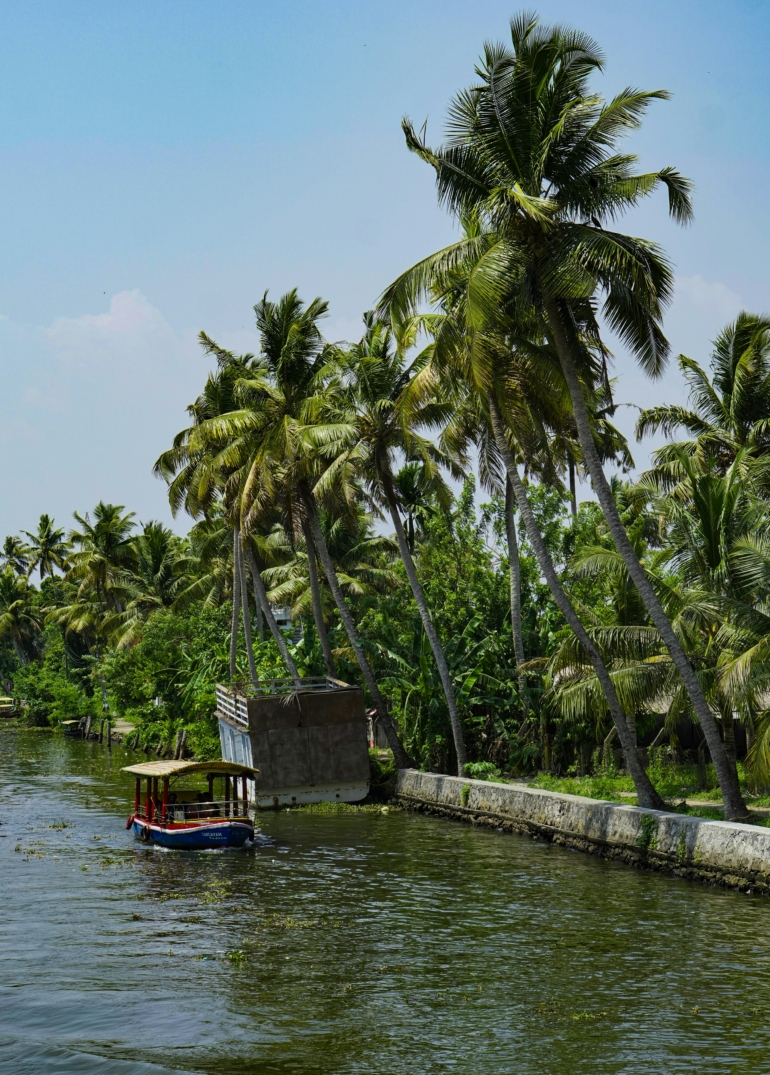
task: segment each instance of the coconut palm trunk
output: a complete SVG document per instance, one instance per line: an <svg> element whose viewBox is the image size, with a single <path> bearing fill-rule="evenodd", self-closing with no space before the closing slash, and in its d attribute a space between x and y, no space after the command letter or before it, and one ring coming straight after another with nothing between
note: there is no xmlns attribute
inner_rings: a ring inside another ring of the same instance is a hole
<svg viewBox="0 0 770 1075"><path fill-rule="evenodd" d="M310 527L307 520L303 520L302 526L307 551L309 582L310 587L314 622L321 646L328 676L336 677L336 670L327 630L324 622L319 580L316 559L316 551Z"/></svg>
<svg viewBox="0 0 770 1075"><path fill-rule="evenodd" d="M665 809L665 803L652 785L640 761L630 726L616 693L611 677L598 649L591 639L563 589L535 518L527 494L505 434L503 420L494 396L488 393L491 422L496 444L505 465L521 516L540 568L557 606L588 656L604 695L623 750L627 769L632 777L637 793L639 805L659 809Z"/></svg>
<svg viewBox="0 0 770 1075"><path fill-rule="evenodd" d="M467 757L463 728L457 704L455 692L445 654L430 614L407 541L399 511L392 479L388 472L382 475L383 489L395 530L398 546L414 598L419 610L425 632L435 659L447 703L457 759L457 774L463 776Z"/></svg>
<svg viewBox="0 0 770 1075"><path fill-rule="evenodd" d="M296 686L301 686L301 681L297 667L288 649L286 640L273 615L255 555L251 547L247 544L245 548L245 553L248 560L257 601L272 636L275 641L284 662Z"/></svg>
<svg viewBox="0 0 770 1075"><path fill-rule="evenodd" d="M230 681L235 682L236 672L237 640L240 603L240 572L238 566L238 536L237 531L234 527L233 534L233 572L232 595L232 606L230 652Z"/></svg>
<svg viewBox="0 0 770 1075"><path fill-rule="evenodd" d="M21 668L30 663L27 655L18 639L14 637L13 640L13 644L17 659Z"/></svg>
<svg viewBox="0 0 770 1075"><path fill-rule="evenodd" d="M239 530L236 530L236 541L237 563L239 576L244 634L251 682L253 687L257 688L259 684L252 644L251 619L247 581L243 556L242 538Z"/></svg>
<svg viewBox="0 0 770 1075"><path fill-rule="evenodd" d="M569 486L570 492L570 506L573 519L577 517L576 482L575 464L571 456L568 461Z"/></svg>
<svg viewBox="0 0 770 1075"><path fill-rule="evenodd" d="M342 592L337 575L322 532L314 498L311 491L305 486L300 492L306 511L307 522L343 625L377 711L379 719L392 750L397 767L408 768L412 766L412 762L407 754L381 695L371 668L363 650L353 619Z"/></svg>
<svg viewBox="0 0 770 1075"><path fill-rule="evenodd" d="M514 513L514 495L510 480L507 478L505 493L505 522L509 561L509 579L512 631L518 686L522 704L521 719L526 720L529 708L526 692L526 683L524 674L520 670L525 662L521 613L521 577L518 544Z"/></svg>
<svg viewBox="0 0 770 1075"><path fill-rule="evenodd" d="M624 528L608 481L605 475L596 446L576 367L574 363L571 344L558 302L551 296L544 292L545 312L570 395L579 439L593 487L614 542L639 593L683 681L708 745L722 792L726 819L746 816L748 811L741 793L735 764L731 763L720 736L717 722L696 675Z"/></svg>

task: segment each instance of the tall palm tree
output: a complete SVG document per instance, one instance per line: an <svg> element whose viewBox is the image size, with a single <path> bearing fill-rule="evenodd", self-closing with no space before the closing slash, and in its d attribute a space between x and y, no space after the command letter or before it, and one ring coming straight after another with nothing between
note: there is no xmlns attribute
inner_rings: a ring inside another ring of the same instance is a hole
<svg viewBox="0 0 770 1075"><path fill-rule="evenodd" d="M488 430L512 489L538 565L560 611L589 657L610 711L641 804L661 808L663 804L640 763L633 733L601 653L585 628L563 588L529 502L528 492L518 470L513 431L528 431L520 450L526 458L531 430L543 427L543 418L558 401L564 387L563 373L554 369L551 348L539 345L536 320L527 312L479 311L474 300L475 278L484 259L484 244L468 241L446 264L439 258L402 278L384 297L384 304L396 310L400 318L408 309L405 299L413 303L426 294L441 302L449 312L438 324L432 362L418 377L422 382L448 375L465 382L479 398L477 407L488 416L478 427ZM590 386L597 379L593 352L584 347L581 354L581 374ZM408 295L397 297L400 286ZM489 238L481 230L476 237Z"/></svg>
<svg viewBox="0 0 770 1075"><path fill-rule="evenodd" d="M435 427L444 422L451 412L451 401L437 396L405 409L403 405L414 370L406 363L402 348L394 346L392 329L368 314L365 318L366 332L360 342L340 354L338 360L341 370L350 378L351 390L347 420L353 427L352 436L326 472L323 480L334 479L339 466L351 466L364 480L374 500L386 504L394 528L400 554L438 671L447 705L456 753L458 774L462 776L467 759L462 721L447 660L423 592L401 518L393 468L393 457L396 451L419 461L438 494L442 493L439 467L446 466L460 474L459 466L417 431L421 428Z"/></svg>
<svg viewBox="0 0 770 1075"><path fill-rule="evenodd" d="M485 243L473 287L476 309L491 312L509 297L538 308L559 356L570 397L585 464L614 541L679 672L705 734L720 781L729 818L746 814L736 774L721 743L717 723L694 671L625 532L594 439L579 372L583 339L588 335L599 341L594 302L603 295L603 315L649 374L657 376L666 361L668 345L661 327L662 310L673 290L671 269L656 244L610 230L606 225L662 185L667 189L671 216L683 224L691 218L690 183L671 167L647 174L633 173L634 156L615 152L619 137L638 127L651 100L668 98L666 93L625 90L608 103L589 91L589 77L604 66L601 54L591 38L570 29L540 27L536 17L522 14L511 22L512 48L487 44L476 85L456 97L450 109L449 141L439 150L431 150L408 121L403 122L408 146L435 168L440 200L456 213L474 211L489 222L494 237ZM391 306L398 310L409 289L401 280L391 292ZM427 261L455 261L462 242Z"/></svg>
<svg viewBox="0 0 770 1075"><path fill-rule="evenodd" d="M236 389L240 381L260 372L261 362L251 354L236 355L218 344L202 331L198 336L205 353L216 358L217 370L209 376L202 393L187 409L193 422L176 436L172 448L160 456L154 467L154 472L169 484L169 499L174 515L182 505L193 518L208 518L224 496L227 506L226 514L231 532L229 560L232 572L232 603L230 661L230 679L235 680L239 613L242 617L251 681L256 687L257 679L251 636L251 616L245 570L244 547L245 536L241 532L241 519L237 499L237 457L226 431L225 417L241 408ZM259 612L267 623L293 676L296 672L266 598L258 571L249 562ZM188 599L198 590L194 587L188 595Z"/></svg>
<svg viewBox="0 0 770 1075"><path fill-rule="evenodd" d="M241 381L242 410L226 416L224 423L233 455L238 457L240 509L247 530L262 517L269 506L282 502L286 532L294 533L298 523L306 529L308 551L315 547L348 638L399 766L404 767L409 761L369 665L321 528L314 486L323 467L319 445L337 435L337 431L322 419L336 408L332 401L341 389L328 367L329 355L317 324L327 311L327 303L315 298L306 308L293 290L274 303L265 296L254 308L262 342L261 354L266 369ZM320 639L326 638L317 582L311 578L315 619ZM351 498L342 496L341 504L349 503Z"/></svg>
<svg viewBox="0 0 770 1075"><path fill-rule="evenodd" d="M66 572L69 547L64 538L64 529L56 528L53 518L44 513L40 517L37 533L22 532L30 539L29 546L29 565L28 570L30 574L36 569L39 569L41 581L47 574L53 577L55 568Z"/></svg>

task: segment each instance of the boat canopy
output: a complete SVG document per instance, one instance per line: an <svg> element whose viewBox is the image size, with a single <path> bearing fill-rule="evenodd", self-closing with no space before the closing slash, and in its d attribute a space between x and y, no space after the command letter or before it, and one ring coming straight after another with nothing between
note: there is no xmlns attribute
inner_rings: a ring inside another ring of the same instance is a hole
<svg viewBox="0 0 770 1075"><path fill-rule="evenodd" d="M230 776L245 776L253 780L259 771L253 768L232 762L224 761L189 761L162 760L123 767L121 771L129 773L139 777L154 777L163 778L199 772L215 775Z"/></svg>

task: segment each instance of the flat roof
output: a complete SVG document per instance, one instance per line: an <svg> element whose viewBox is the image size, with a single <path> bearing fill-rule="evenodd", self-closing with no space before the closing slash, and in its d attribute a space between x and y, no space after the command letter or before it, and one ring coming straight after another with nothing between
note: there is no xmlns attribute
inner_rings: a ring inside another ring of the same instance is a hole
<svg viewBox="0 0 770 1075"><path fill-rule="evenodd" d="M167 777L199 772L210 773L216 775L244 775L253 779L259 770L236 763L225 761L185 761L161 760L123 767L121 771L142 777Z"/></svg>

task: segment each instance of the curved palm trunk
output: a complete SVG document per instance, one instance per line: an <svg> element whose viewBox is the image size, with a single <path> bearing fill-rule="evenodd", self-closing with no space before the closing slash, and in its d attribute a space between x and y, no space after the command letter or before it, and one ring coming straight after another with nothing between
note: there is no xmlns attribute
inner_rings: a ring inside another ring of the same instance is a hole
<svg viewBox="0 0 770 1075"><path fill-rule="evenodd" d="M19 662L20 667L24 667L29 663L29 659L21 644L18 639L14 637L13 640L13 644L17 659Z"/></svg>
<svg viewBox="0 0 770 1075"><path fill-rule="evenodd" d="M237 559L240 587L244 633L250 675L252 686L256 688L259 684L252 644L251 620L247 582L243 557L242 537L238 529L236 543Z"/></svg>
<svg viewBox="0 0 770 1075"><path fill-rule="evenodd" d="M322 532L313 495L308 488L303 488L301 494L306 510L308 524L346 633L378 713L379 719L392 750L397 767L408 768L413 765L407 754L381 695L370 666L359 640L353 619L342 592L337 575Z"/></svg>
<svg viewBox="0 0 770 1075"><path fill-rule="evenodd" d="M545 578L557 606L588 656L603 692L622 746L627 768L633 779L640 806L665 810L665 803L652 785L641 763L627 718L621 706L609 673L598 649L589 636L562 587L554 566L538 527L512 453L505 435L502 417L494 397L489 392L488 399L493 432L498 449L504 462L517 504L541 571Z"/></svg>
<svg viewBox="0 0 770 1075"><path fill-rule="evenodd" d="M258 635L260 643L264 643L264 618L262 605L255 591L256 601L257 627Z"/></svg>
<svg viewBox="0 0 770 1075"><path fill-rule="evenodd" d="M407 575L438 670L448 707L457 759L457 771L460 776L464 775L464 768L467 758L464 734L453 685L445 655L430 614L408 545L401 518L398 509L395 493L390 475L386 472L383 476L383 487L395 530L400 553Z"/></svg>
<svg viewBox="0 0 770 1075"><path fill-rule="evenodd" d="M525 660L521 615L521 583L519 553L513 503L514 495L509 478L506 482L505 499L505 517L506 533L509 556L509 577L512 631L516 669L520 670ZM518 671L517 680L522 703L522 719L526 720L529 710L524 673Z"/></svg>
<svg viewBox="0 0 770 1075"><path fill-rule="evenodd" d="M547 318L570 395L579 439L595 492L614 542L639 593L682 679L707 741L723 795L726 819L746 816L748 812L740 790L735 764L730 762L721 739L717 722L691 664L684 651L624 528L608 481L605 475L594 440L577 371L573 361L570 342L557 301L545 294L544 301Z"/></svg>
<svg viewBox="0 0 770 1075"><path fill-rule="evenodd" d="M309 580L312 603L314 622L321 646L328 675L332 677L336 677L336 669L323 615L318 574L316 562L316 551L310 528L307 521L303 519L302 526L307 552Z"/></svg>
<svg viewBox="0 0 770 1075"><path fill-rule="evenodd" d="M246 556L248 560L257 601L272 636L275 641L284 662L296 686L301 686L301 680L295 663L289 651L285 638L273 616L269 603L265 587L260 573L255 555L251 547L247 543L246 548Z"/></svg>
<svg viewBox="0 0 770 1075"><path fill-rule="evenodd" d="M238 623L240 600L240 573L238 567L237 542L237 532L234 528L233 535L233 574L232 597L231 635L230 646L230 681L234 683L236 675L236 666Z"/></svg>

